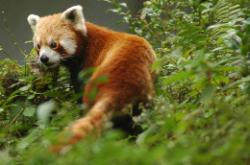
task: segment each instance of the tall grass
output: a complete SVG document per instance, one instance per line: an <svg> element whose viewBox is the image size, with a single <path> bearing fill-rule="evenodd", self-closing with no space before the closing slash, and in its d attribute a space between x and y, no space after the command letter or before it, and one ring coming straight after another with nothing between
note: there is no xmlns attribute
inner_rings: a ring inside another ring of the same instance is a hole
<svg viewBox="0 0 250 165"><path fill-rule="evenodd" d="M246 0L212 0L200 1L192 0L188 1L184 0L177 1L173 0L148 0L144 2L144 7L136 16L132 15L126 3L116 0L103 0L113 5L112 11L122 16L125 23L129 24L131 32L146 38L150 41L157 53L158 61L151 67L158 75L155 85L156 91L152 108L144 108L141 116L134 118L135 122L141 125L144 131L132 142L123 136L121 132L109 129L99 138L91 137L73 147L71 151L63 155L55 155L48 153L47 147L63 136L60 132L68 123L79 117L80 106L76 103L77 97L73 91L68 79L68 74L64 69L60 70L58 78L53 78L53 73L48 73L41 77L36 77L28 67L27 75L23 76L24 68L11 60L0 61L0 133L0 157L2 162L8 164L143 164L250 164L250 78L249 74L250 30L250 2ZM36 113L37 109L44 113Z"/></svg>

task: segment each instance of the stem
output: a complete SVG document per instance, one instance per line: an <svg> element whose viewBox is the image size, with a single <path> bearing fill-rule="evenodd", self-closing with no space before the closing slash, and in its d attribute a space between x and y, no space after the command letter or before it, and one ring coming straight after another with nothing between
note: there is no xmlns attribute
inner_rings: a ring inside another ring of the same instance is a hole
<svg viewBox="0 0 250 165"><path fill-rule="evenodd" d="M19 112L12 120L6 127L8 128L12 125L14 124L24 111L24 108L20 111Z"/></svg>

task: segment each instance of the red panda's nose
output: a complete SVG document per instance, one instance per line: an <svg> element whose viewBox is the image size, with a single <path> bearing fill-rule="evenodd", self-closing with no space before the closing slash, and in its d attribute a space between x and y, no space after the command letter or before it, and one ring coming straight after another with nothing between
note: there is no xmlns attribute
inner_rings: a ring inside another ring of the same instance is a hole
<svg viewBox="0 0 250 165"><path fill-rule="evenodd" d="M46 55L42 55L40 58L41 62L45 64L47 64L49 60L49 59Z"/></svg>

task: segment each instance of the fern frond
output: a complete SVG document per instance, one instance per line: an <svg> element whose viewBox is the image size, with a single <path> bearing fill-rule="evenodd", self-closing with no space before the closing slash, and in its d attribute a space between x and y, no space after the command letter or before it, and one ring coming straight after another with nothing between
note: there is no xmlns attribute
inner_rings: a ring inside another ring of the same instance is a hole
<svg viewBox="0 0 250 165"><path fill-rule="evenodd" d="M210 34L212 42L216 48L216 46L218 46L223 49L214 49L220 51L224 50L224 51L228 52L228 47L235 48L239 48L241 41L240 37L237 34L238 30L242 27L245 20L243 11L239 4L235 4L226 0L222 0L217 2L217 4L213 7L212 14L214 18L213 22L216 22L214 24L210 25L207 29Z"/></svg>

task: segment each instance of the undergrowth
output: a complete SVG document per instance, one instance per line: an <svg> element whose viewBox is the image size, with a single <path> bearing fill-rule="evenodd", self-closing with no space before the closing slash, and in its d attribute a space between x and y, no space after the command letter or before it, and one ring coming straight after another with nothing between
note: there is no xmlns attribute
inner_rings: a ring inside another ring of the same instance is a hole
<svg viewBox="0 0 250 165"><path fill-rule="evenodd" d="M56 73L46 73L39 77L31 71L30 67L34 53L26 56L26 60L29 65L21 66L13 60L8 59L0 61L0 164L125 164L228 164L237 165L250 163L250 73L249 67L250 59L250 2L246 0L182 0L178 1L172 0L149 0L144 2L144 6L137 15L132 15L126 3L118 0L103 0L113 5L111 11L123 16L123 22L128 24L131 32L146 38L153 45L158 57L152 68L158 75L155 85L156 92L153 102L153 106L149 108L143 108L143 114L133 119L145 130L137 136L135 142L123 137L122 133L108 128L100 138L90 137L73 147L70 152L63 155L53 155L46 148L57 141L58 137L62 136L61 131L71 122L80 117L80 111L85 108L76 103L80 96L75 94L70 84L67 71L63 68ZM88 73L83 72L82 79L86 81ZM5 50L0 45L0 51Z"/></svg>

